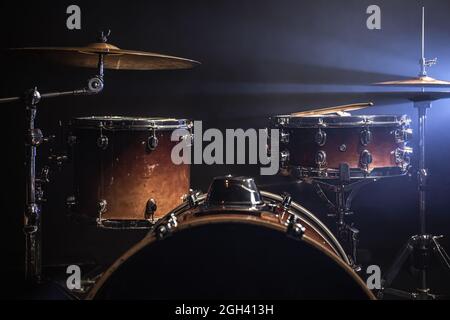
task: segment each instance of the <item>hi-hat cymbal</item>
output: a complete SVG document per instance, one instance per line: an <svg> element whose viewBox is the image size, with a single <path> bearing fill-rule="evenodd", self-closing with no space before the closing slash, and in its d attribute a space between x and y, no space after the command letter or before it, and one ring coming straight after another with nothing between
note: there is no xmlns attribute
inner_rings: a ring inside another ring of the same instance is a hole
<svg viewBox="0 0 450 320"><path fill-rule="evenodd" d="M376 83L376 85L387 86L396 86L419 87L450 87L450 82L447 81L437 80L433 78L426 76L424 77L419 77L410 79L395 81L390 81L386 82Z"/></svg>
<svg viewBox="0 0 450 320"><path fill-rule="evenodd" d="M91 68L97 68L100 54L104 55L104 69L127 70L162 70L185 69L193 68L201 63L196 61L178 57L149 52L124 50L107 43L94 43L84 47L39 47L19 48L9 49L15 52L38 55L44 58L48 58L55 62L71 66Z"/></svg>

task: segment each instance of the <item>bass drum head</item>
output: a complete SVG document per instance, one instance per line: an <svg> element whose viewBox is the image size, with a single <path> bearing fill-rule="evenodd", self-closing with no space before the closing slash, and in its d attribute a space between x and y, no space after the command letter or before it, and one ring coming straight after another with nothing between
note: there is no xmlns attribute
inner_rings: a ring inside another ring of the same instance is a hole
<svg viewBox="0 0 450 320"><path fill-rule="evenodd" d="M310 239L297 240L287 236L285 232L259 224L233 222L232 217L228 223L217 223L205 222L185 228L162 240L156 240L150 235L117 262L115 272L108 270L90 294L93 299L153 299L151 300L232 299L370 299L371 294L354 272L338 258Z"/></svg>

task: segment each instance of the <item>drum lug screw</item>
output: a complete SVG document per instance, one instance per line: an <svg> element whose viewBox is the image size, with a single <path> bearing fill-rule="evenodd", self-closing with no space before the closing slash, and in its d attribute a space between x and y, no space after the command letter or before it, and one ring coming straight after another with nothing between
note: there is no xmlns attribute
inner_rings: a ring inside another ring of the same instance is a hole
<svg viewBox="0 0 450 320"><path fill-rule="evenodd" d="M153 199L149 199L147 202L146 206L145 215L145 219L154 221L154 213L156 212L157 208L157 204L155 200Z"/></svg>
<svg viewBox="0 0 450 320"><path fill-rule="evenodd" d="M364 150L361 154L360 159L360 163L363 168L363 169L368 170L369 165L373 162L373 157L371 153L367 150Z"/></svg>
<svg viewBox="0 0 450 320"><path fill-rule="evenodd" d="M365 130L361 131L360 137L360 141L363 146L365 146L369 145L372 141L373 137L372 132L368 129L363 129Z"/></svg>
<svg viewBox="0 0 450 320"><path fill-rule="evenodd" d="M280 153L280 167L285 169L286 168L288 167L290 159L290 152L287 150L285 150Z"/></svg>
<svg viewBox="0 0 450 320"><path fill-rule="evenodd" d="M317 165L320 167L326 166L327 156L326 152L322 150L317 152L315 160Z"/></svg>
<svg viewBox="0 0 450 320"><path fill-rule="evenodd" d="M283 130L280 133L280 142L284 144L288 144L290 140L290 133Z"/></svg>
<svg viewBox="0 0 450 320"><path fill-rule="evenodd" d="M409 141L412 138L413 132L411 128L405 128L401 129L398 129L394 131L395 139L396 143L405 143Z"/></svg>
<svg viewBox="0 0 450 320"><path fill-rule="evenodd" d="M68 136L67 140L67 144L71 147L72 147L76 144L77 140L77 137L73 135L69 135L71 136Z"/></svg>
<svg viewBox="0 0 450 320"><path fill-rule="evenodd" d="M103 199L98 202L98 212L101 214L106 212L107 210L107 201Z"/></svg>
<svg viewBox="0 0 450 320"><path fill-rule="evenodd" d="M152 134L148 139L147 142L147 146L149 151L153 151L156 150L157 147L159 142L157 136L156 138L156 134Z"/></svg>
<svg viewBox="0 0 450 320"><path fill-rule="evenodd" d="M109 144L109 141L107 137L103 135L101 135L97 140L97 145L100 149L105 150L106 150Z"/></svg>
<svg viewBox="0 0 450 320"><path fill-rule="evenodd" d="M319 130L315 136L315 142L316 142L318 146L322 147L325 146L325 145L327 141L327 136L326 132L320 129Z"/></svg>

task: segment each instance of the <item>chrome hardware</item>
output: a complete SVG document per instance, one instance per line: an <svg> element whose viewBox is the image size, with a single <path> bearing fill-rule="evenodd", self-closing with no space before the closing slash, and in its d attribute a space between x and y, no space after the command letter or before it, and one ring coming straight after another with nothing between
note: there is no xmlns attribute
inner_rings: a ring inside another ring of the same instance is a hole
<svg viewBox="0 0 450 320"><path fill-rule="evenodd" d="M367 150L365 150L361 153L360 158L360 163L364 170L367 170L369 165L373 162L373 157L371 153Z"/></svg>
<svg viewBox="0 0 450 320"><path fill-rule="evenodd" d="M286 214L288 214L293 200L290 194L286 193L285 192L282 196L282 200L280 204L275 207L275 212L276 212L280 222L283 223L284 219Z"/></svg>
<svg viewBox="0 0 450 320"><path fill-rule="evenodd" d="M282 117L278 118L278 125L280 126L284 126L288 125L290 121L289 122L289 118L280 118Z"/></svg>
<svg viewBox="0 0 450 320"><path fill-rule="evenodd" d="M97 145L100 149L105 150L106 150L109 144L109 139L105 136L103 135L99 135L101 136L97 139Z"/></svg>
<svg viewBox="0 0 450 320"><path fill-rule="evenodd" d="M289 209L291 206L293 200L290 194L284 192L282 201L281 203L281 207L285 210L289 210Z"/></svg>
<svg viewBox="0 0 450 320"><path fill-rule="evenodd" d="M288 167L289 166L290 158L290 152L287 150L285 150L280 153L280 168L284 169Z"/></svg>
<svg viewBox="0 0 450 320"><path fill-rule="evenodd" d="M324 121L324 119L323 118L319 118L318 121L318 126L322 127L326 127L327 125Z"/></svg>
<svg viewBox="0 0 450 320"><path fill-rule="evenodd" d="M99 201L97 207L98 205L98 210L99 214L105 213L107 210L107 201L103 199Z"/></svg>
<svg viewBox="0 0 450 320"><path fill-rule="evenodd" d="M67 140L67 144L71 147L73 147L77 142L77 137L73 135L69 135L71 136L68 136Z"/></svg>
<svg viewBox="0 0 450 320"><path fill-rule="evenodd" d="M198 197L202 194L201 193L200 191L195 191L191 189L190 189L188 194L184 195L182 200L185 202L188 202L190 208L193 208L198 206L200 201Z"/></svg>
<svg viewBox="0 0 450 320"><path fill-rule="evenodd" d="M44 141L44 137L42 131L39 129L31 129L29 135L29 139L28 143L32 146L37 146L41 145Z"/></svg>
<svg viewBox="0 0 450 320"><path fill-rule="evenodd" d="M280 135L280 142L286 144L288 144L290 140L290 133L283 130L281 130Z"/></svg>
<svg viewBox="0 0 450 320"><path fill-rule="evenodd" d="M369 131L371 130L367 128L363 130L362 130L360 134L360 141L363 146L367 146L368 145L372 142L373 136L371 131Z"/></svg>
<svg viewBox="0 0 450 320"><path fill-rule="evenodd" d="M345 144L343 144L339 146L339 151L342 152L346 152L347 150L347 145Z"/></svg>
<svg viewBox="0 0 450 320"><path fill-rule="evenodd" d="M325 151L318 151L315 158L315 161L318 166L321 167L325 166L327 162L327 155Z"/></svg>
<svg viewBox="0 0 450 320"><path fill-rule="evenodd" d="M397 164L402 165L403 169L407 170L411 162L411 156L413 152L413 149L409 147L405 147L403 148L398 148L393 152L395 161Z"/></svg>
<svg viewBox="0 0 450 320"><path fill-rule="evenodd" d="M75 207L77 203L76 201L76 197L73 195L66 197L66 205L69 210L71 210Z"/></svg>
<svg viewBox="0 0 450 320"><path fill-rule="evenodd" d="M152 133L148 138L147 141L147 147L149 151L155 151L158 146L159 141L156 135L156 131L154 129Z"/></svg>
<svg viewBox="0 0 450 320"><path fill-rule="evenodd" d="M148 220L153 220L154 216L155 211L156 213L157 208L157 204L155 200L153 199L149 199L146 204L145 215L145 219Z"/></svg>
<svg viewBox="0 0 450 320"><path fill-rule="evenodd" d="M413 134L413 130L410 128L404 128L402 129L398 129L394 131L394 134L396 143L403 143L407 142L411 140Z"/></svg>
<svg viewBox="0 0 450 320"><path fill-rule="evenodd" d="M286 231L288 236L294 239L296 239L301 240L306 230L304 226L299 222L300 218L297 216L293 214L291 214L288 219L286 225L287 223L287 229Z"/></svg>
<svg viewBox="0 0 450 320"><path fill-rule="evenodd" d="M56 165L58 166L62 166L63 162L64 164L68 159L69 158L65 155L63 155L53 154L49 156L48 159L51 163Z"/></svg>
<svg viewBox="0 0 450 320"><path fill-rule="evenodd" d="M325 145L327 140L327 136L326 132L320 129L319 130L315 136L315 141L317 144L317 145L321 147Z"/></svg>
<svg viewBox="0 0 450 320"><path fill-rule="evenodd" d="M165 238L171 234L178 226L178 222L176 216L173 214L171 214L170 217L167 222L159 226L156 231L156 235L159 240L161 240Z"/></svg>

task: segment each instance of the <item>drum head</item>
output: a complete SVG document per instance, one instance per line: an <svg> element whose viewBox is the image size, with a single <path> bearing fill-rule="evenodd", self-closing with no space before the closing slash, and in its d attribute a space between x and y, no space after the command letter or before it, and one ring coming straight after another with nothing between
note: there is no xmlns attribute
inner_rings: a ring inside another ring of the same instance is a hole
<svg viewBox="0 0 450 320"><path fill-rule="evenodd" d="M97 292L96 299L254 299L369 299L369 294L355 274L343 267L343 263L325 251L307 242L288 237L284 232L258 225L228 222L226 223L202 224L177 232L168 238L151 243L132 255L114 272L108 278Z"/></svg>

